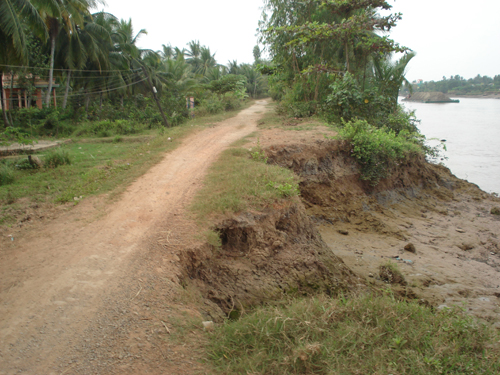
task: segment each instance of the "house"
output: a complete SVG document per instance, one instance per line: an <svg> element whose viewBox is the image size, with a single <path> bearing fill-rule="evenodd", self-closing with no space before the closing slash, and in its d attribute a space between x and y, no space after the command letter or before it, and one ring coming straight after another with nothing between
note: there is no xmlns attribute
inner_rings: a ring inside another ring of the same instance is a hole
<svg viewBox="0 0 500 375"><path fill-rule="evenodd" d="M26 80L31 80L35 89L31 96L29 96L25 85L19 80L19 76L15 75L12 80L12 74L2 74L3 95L5 111L16 106L20 108L26 108L35 106L41 109L45 98L45 94L48 87L48 80L43 80L38 77L34 77L31 75L26 75ZM56 84L54 78L52 87L53 92L52 95L54 107L57 107L56 97L56 93L55 89L60 86ZM28 103L31 99L32 103Z"/></svg>

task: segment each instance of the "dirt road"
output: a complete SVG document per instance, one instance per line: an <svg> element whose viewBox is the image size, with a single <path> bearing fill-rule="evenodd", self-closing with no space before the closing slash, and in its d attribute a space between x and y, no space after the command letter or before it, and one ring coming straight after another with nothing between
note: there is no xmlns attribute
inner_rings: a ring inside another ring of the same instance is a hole
<svg viewBox="0 0 500 375"><path fill-rule="evenodd" d="M176 313L191 314L188 308L182 311L182 303L175 299L177 280L176 256L171 248L193 238L196 227L185 218L184 210L201 184L207 169L220 153L232 143L256 130L256 123L266 109L267 101L260 101L239 115L189 137L184 143L129 187L118 202L106 207L103 197L87 200L49 222L16 230L0 239L0 374L153 373L172 374L202 371L194 361L195 354L186 350L182 331L172 326Z"/></svg>

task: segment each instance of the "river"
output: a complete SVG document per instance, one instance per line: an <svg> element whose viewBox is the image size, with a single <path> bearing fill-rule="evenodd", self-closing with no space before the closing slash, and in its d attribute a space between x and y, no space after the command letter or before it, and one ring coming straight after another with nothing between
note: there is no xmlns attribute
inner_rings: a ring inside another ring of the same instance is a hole
<svg viewBox="0 0 500 375"><path fill-rule="evenodd" d="M483 190L490 193L495 192L500 194L500 100L492 99L460 98L460 103L430 104L411 102L402 102L407 109L416 110L416 116L421 121L419 125L420 132L425 135L427 139L445 140L446 150L442 153L448 158L442 161L456 176L476 184ZM438 140L428 141L432 145L440 144Z"/></svg>

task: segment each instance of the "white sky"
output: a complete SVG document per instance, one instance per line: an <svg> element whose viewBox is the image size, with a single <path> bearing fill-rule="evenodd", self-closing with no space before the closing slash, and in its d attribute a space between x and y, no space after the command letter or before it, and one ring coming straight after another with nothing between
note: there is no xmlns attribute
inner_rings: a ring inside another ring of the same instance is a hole
<svg viewBox="0 0 500 375"><path fill-rule="evenodd" d="M458 74L468 79L479 74L492 77L500 73L500 0L477 0L473 2L461 0L387 0L394 5L393 12L403 12L403 19L390 35L393 39L417 52L417 56L410 62L407 79L440 80L444 75L448 76ZM106 0L108 6L104 9L120 18L131 18L136 32L143 28L148 31L148 35L142 37L139 46L160 51L162 43L183 48L190 40L199 40L201 44L209 47L219 63L227 64L228 60L236 60L240 63L253 63L252 49L257 43L256 31L264 0L211 0L172 1L150 0L135 1L129 0Z"/></svg>

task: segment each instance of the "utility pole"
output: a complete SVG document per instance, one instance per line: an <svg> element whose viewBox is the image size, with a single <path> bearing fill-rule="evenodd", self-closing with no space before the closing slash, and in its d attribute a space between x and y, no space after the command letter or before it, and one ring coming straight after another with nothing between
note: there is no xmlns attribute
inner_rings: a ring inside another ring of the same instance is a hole
<svg viewBox="0 0 500 375"><path fill-rule="evenodd" d="M142 70L146 77L154 98L161 113L164 122L164 126L169 127L170 127L168 123L167 119L158 99L156 93L156 89L153 85L150 78L148 73L145 67L141 64L141 66Z"/></svg>

